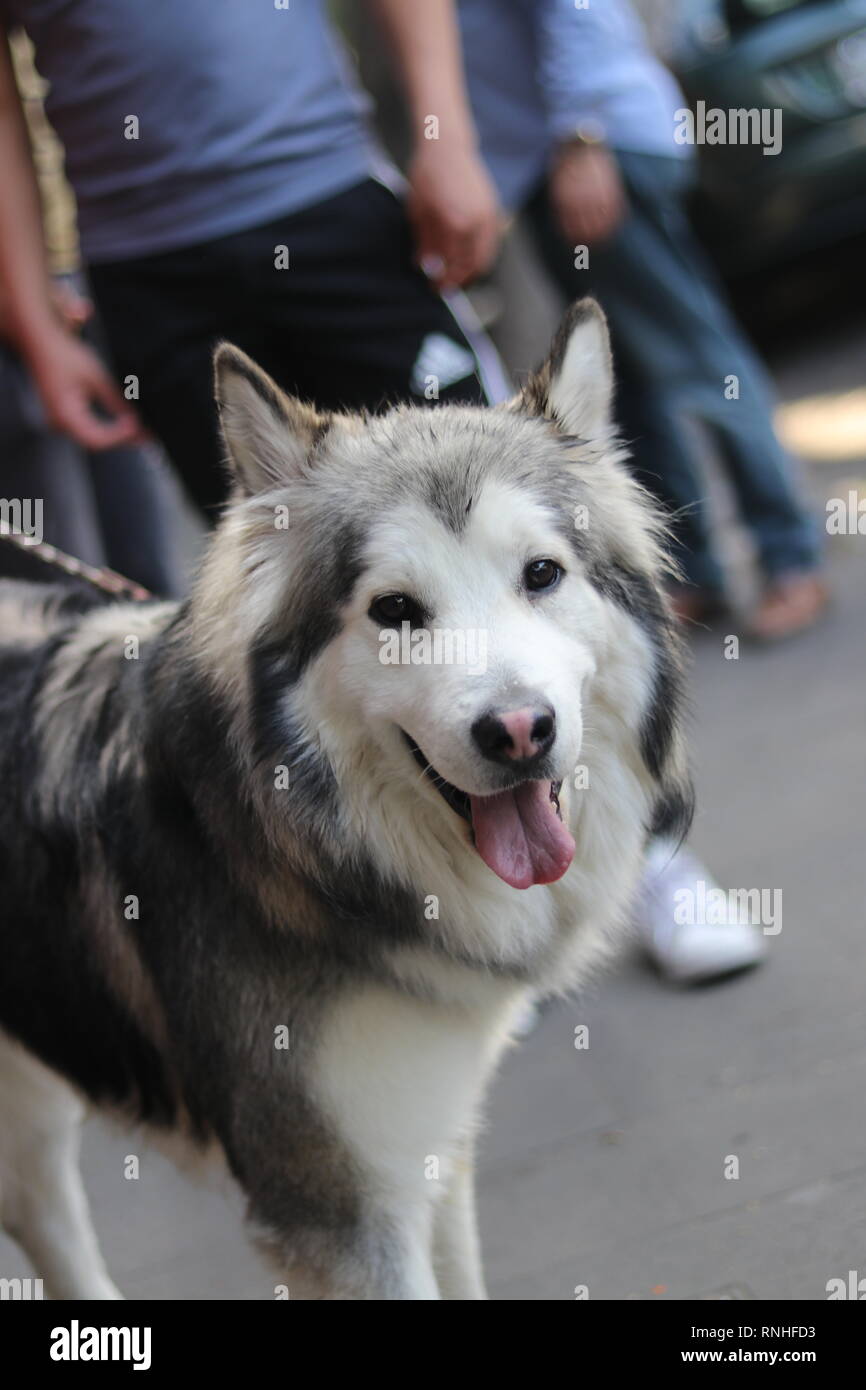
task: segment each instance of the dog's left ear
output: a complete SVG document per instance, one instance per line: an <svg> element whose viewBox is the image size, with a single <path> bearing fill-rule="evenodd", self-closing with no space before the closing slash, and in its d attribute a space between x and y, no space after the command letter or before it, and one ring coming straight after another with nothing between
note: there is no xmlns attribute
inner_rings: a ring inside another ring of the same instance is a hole
<svg viewBox="0 0 866 1390"><path fill-rule="evenodd" d="M314 447L330 427L330 417L318 413L313 407L283 393L266 373L238 348L223 342L215 353L215 392L221 427L232 472L245 493L254 495L280 485L302 470Z"/></svg>
<svg viewBox="0 0 866 1390"><path fill-rule="evenodd" d="M551 419L567 434L591 440L605 435L611 429L611 410L614 384L610 341L606 319L598 303L592 297L575 301L566 312L555 336L546 363L527 381L517 405Z"/></svg>

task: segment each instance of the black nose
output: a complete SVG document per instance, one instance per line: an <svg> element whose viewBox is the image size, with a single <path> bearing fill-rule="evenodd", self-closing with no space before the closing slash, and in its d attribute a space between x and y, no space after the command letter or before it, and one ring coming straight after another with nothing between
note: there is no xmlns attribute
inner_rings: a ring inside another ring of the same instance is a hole
<svg viewBox="0 0 866 1390"><path fill-rule="evenodd" d="M522 769L529 770L552 748L556 735L555 711L548 705L526 705L519 708L488 711L472 725L471 733L477 747L485 758L504 765L520 764Z"/></svg>

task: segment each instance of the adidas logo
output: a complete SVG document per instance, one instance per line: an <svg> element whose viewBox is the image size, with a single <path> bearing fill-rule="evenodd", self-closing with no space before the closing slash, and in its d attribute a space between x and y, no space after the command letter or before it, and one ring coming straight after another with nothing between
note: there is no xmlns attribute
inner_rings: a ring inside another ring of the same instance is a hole
<svg viewBox="0 0 866 1390"><path fill-rule="evenodd" d="M440 390L475 373L476 363L471 352L443 334L433 333L424 338L413 368L410 383L412 392L421 396L428 396L432 377Z"/></svg>

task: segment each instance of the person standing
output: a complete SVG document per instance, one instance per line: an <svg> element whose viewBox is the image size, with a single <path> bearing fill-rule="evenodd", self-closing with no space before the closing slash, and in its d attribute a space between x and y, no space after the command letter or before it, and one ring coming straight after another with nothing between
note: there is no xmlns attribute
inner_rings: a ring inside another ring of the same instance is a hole
<svg viewBox="0 0 866 1390"><path fill-rule="evenodd" d="M5 43L0 54L0 160L6 176L0 215L0 276L8 291L9 331L29 366L51 421L89 449L132 440L143 422L161 439L196 503L212 516L227 494L211 382L211 353L217 340L230 337L287 389L326 408L374 408L394 399L481 401L500 392L495 362L455 318L455 301L441 296L479 272L492 258L500 230L494 187L478 155L465 89L453 0L371 0L394 49L406 89L415 139L405 204L366 127L366 105L320 0L290 6L234 0L157 0L145 7L136 0L0 0L0 25L23 25L34 43L38 68L49 83L46 112L65 148L67 173L76 195L83 258L122 392L92 351L63 327L51 304L32 167Z"/></svg>
<svg viewBox="0 0 866 1390"><path fill-rule="evenodd" d="M39 537L49 545L93 569L118 571L138 590L172 598L183 592L185 578L178 541L178 490L160 450L154 441L129 442L98 450L85 449L68 434L51 429L28 367L6 336L6 297L0 284L0 497L39 500ZM63 176L63 153L44 116L43 87L34 69L31 49L22 33L13 36L10 50L38 181L53 310L70 337L83 337L98 353L100 337L91 302L79 285L80 260L73 199ZM0 546L0 575L52 581L58 578L56 563L30 547L22 550L8 540Z"/></svg>
<svg viewBox="0 0 866 1390"><path fill-rule="evenodd" d="M682 617L708 618L724 602L725 588L696 453L695 420L713 437L730 480L742 520L753 542L765 585L749 625L754 637L769 639L792 635L815 622L827 602L816 526L800 494L792 463L774 433L768 375L729 312L713 273L690 229L683 201L694 175L694 151L676 141L677 116L686 103L675 80L651 52L640 21L625 0L596 0L579 8L570 0L458 0L467 77L483 153L506 209L525 209L545 266L568 299L592 290L600 300L610 321L619 382L618 414L641 480L660 497L672 516L675 555L688 583L672 595Z"/></svg>

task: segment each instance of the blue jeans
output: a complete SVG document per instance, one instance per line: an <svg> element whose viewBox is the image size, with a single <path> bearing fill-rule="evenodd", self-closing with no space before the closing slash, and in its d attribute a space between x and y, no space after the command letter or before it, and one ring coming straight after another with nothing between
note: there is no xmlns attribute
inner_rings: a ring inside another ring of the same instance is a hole
<svg viewBox="0 0 866 1390"><path fill-rule="evenodd" d="M632 443L636 473L674 515L672 549L688 581L717 594L725 588L723 574L714 549L709 511L695 451L694 420L711 433L729 475L742 521L752 537L765 576L814 569L820 561L819 531L799 492L794 467L774 432L772 390L765 370L724 303L722 291L692 232L682 202L692 176L691 159L618 151L617 156L629 200L629 213L611 240L590 248L588 270L575 270L573 253L554 224L545 187L536 193L527 211L546 267L569 298L591 292L600 300L610 322L618 377L618 419L626 439ZM739 397L726 399L726 378L737 377Z"/></svg>

